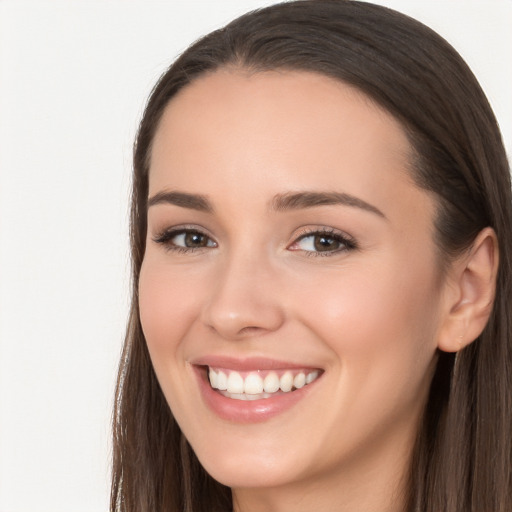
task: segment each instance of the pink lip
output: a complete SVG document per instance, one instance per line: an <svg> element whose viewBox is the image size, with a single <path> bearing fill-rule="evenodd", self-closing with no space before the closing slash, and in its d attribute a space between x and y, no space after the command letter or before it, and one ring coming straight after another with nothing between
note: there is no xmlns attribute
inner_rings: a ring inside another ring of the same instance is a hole
<svg viewBox="0 0 512 512"><path fill-rule="evenodd" d="M309 365L299 364L261 357L254 357L241 359L225 356L215 356L211 355L198 358L191 361L192 365L203 366L207 366L217 368L225 368L241 372L255 370L268 370L291 369L300 369L309 368Z"/></svg>
<svg viewBox="0 0 512 512"><path fill-rule="evenodd" d="M304 368L304 365L297 365L275 360L263 358L253 358L241 360L223 357L207 357L193 361L193 365L202 396L206 404L218 417L231 422L243 424L263 422L287 411L308 395L315 386L316 381L300 389L291 392L279 394L273 397L250 401L238 400L225 397L210 386L207 375L206 366L217 366L232 369L236 371L247 371L259 369L263 370Z"/></svg>

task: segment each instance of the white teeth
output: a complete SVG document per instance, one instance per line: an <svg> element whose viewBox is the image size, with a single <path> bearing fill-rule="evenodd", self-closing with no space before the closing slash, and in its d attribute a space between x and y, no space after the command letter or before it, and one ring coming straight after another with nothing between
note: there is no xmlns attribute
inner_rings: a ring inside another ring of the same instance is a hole
<svg viewBox="0 0 512 512"><path fill-rule="evenodd" d="M241 375L237 372L231 372L227 380L227 391L230 393L244 393L244 380Z"/></svg>
<svg viewBox="0 0 512 512"><path fill-rule="evenodd" d="M264 382L264 391L267 393L273 393L279 390L280 384L279 378L277 374L275 372L271 372L265 377Z"/></svg>
<svg viewBox="0 0 512 512"><path fill-rule="evenodd" d="M227 390L227 377L225 373L221 371L219 371L217 375L217 389L222 390ZM212 387L214 387L215 388L216 387L212 385Z"/></svg>
<svg viewBox="0 0 512 512"><path fill-rule="evenodd" d="M294 379L293 382L294 387L298 389L302 388L305 384L306 382L306 378L305 374L301 372L302 373L297 374Z"/></svg>
<svg viewBox="0 0 512 512"><path fill-rule="evenodd" d="M258 374L254 373L250 373L245 379L244 392L247 394L254 395L259 394L263 392L263 380Z"/></svg>
<svg viewBox="0 0 512 512"><path fill-rule="evenodd" d="M318 371L314 371L309 373L308 374L306 377L306 384L309 384L315 380L318 376Z"/></svg>
<svg viewBox="0 0 512 512"><path fill-rule="evenodd" d="M259 399L268 398L272 395L265 393L264 393L252 395L243 393L239 394L224 392L223 395L228 397L228 398L246 401L259 400Z"/></svg>
<svg viewBox="0 0 512 512"><path fill-rule="evenodd" d="M292 373L288 371L284 373L280 379L280 389L284 392L290 392L293 386L293 377Z"/></svg>
<svg viewBox="0 0 512 512"><path fill-rule="evenodd" d="M295 375L291 370L286 371L279 377L277 372L271 371L262 379L259 371L251 372L246 375L245 380L239 372L234 371L230 371L228 376L226 371L209 369L208 374L210 383L212 388L223 392L224 395L234 399L245 400L257 400L263 398L267 398L280 391L286 393L301 388L317 379L320 373L317 369L308 373L301 371Z"/></svg>
<svg viewBox="0 0 512 512"><path fill-rule="evenodd" d="M218 382L218 376L216 372L212 369L210 367L209 372L209 378L211 386L216 389L219 389Z"/></svg>

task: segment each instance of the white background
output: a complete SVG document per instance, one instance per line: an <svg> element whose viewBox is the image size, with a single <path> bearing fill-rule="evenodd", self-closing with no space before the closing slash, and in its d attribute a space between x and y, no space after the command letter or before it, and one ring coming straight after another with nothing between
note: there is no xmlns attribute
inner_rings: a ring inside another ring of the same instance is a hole
<svg viewBox="0 0 512 512"><path fill-rule="evenodd" d="M146 98L157 77L190 42L247 10L274 2L257 0L85 1L46 1L0 0L0 512L104 512L108 510L111 408L117 361L121 347L128 306L129 272L127 223L132 139ZM435 28L457 48L476 73L496 110L510 156L512 149L512 0L390 0L377 2L406 12Z"/></svg>

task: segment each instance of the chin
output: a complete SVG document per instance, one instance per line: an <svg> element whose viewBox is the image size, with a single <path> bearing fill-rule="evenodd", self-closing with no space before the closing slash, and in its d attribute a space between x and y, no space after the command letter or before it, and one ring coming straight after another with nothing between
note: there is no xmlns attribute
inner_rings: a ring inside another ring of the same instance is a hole
<svg viewBox="0 0 512 512"><path fill-rule="evenodd" d="M213 457L209 454L196 454L205 469L213 478L222 484L232 488L260 488L281 486L300 478L300 468L297 460L287 460L275 453L270 455L265 450L261 451L255 449L250 452L241 453L238 449L231 449L221 455L217 454Z"/></svg>

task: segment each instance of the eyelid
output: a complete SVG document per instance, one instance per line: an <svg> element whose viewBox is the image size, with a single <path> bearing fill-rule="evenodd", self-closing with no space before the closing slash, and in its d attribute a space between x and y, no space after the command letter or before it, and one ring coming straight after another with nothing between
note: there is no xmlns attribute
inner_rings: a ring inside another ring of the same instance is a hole
<svg viewBox="0 0 512 512"><path fill-rule="evenodd" d="M184 252L197 251L218 247L218 244L212 235L206 229L201 226L195 225L176 225L178 226L167 227L157 232L152 238L155 243L163 245L168 251ZM182 233L197 233L206 237L214 243L214 247L187 247L171 244L171 239Z"/></svg>
<svg viewBox="0 0 512 512"><path fill-rule="evenodd" d="M356 249L358 248L357 242L352 236L345 232L331 227L321 225L302 228L299 232L294 234L293 242L286 247L290 250L300 251L309 256L329 256ZM291 249L292 246L296 244L301 240L313 235L321 236L323 235L329 238L333 238L343 244L343 247L332 251L310 251L298 248L299 249Z"/></svg>
<svg viewBox="0 0 512 512"><path fill-rule="evenodd" d="M318 225L301 228L293 235L293 241L287 247L288 250L300 252L308 256L330 256L358 248L357 242L352 236L345 232L329 226ZM195 252L218 247L218 243L208 230L201 226L184 224L165 228L157 232L152 238L154 242L164 246L166 250L180 252ZM292 249L293 245L310 236L323 236L339 241L338 242L343 246L337 249L324 251L313 250L309 250L298 248ZM214 245L199 247L187 247L170 243L173 238L184 233L197 233L208 238Z"/></svg>

